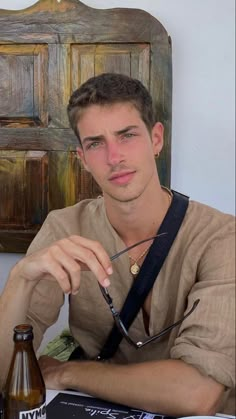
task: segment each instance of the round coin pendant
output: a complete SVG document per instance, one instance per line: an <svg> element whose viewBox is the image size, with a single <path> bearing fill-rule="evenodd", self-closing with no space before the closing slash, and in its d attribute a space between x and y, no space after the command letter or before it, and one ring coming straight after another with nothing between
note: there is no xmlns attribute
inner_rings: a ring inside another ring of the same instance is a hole
<svg viewBox="0 0 236 419"><path fill-rule="evenodd" d="M132 274L133 275L137 275L139 273L140 269L139 265L135 262L132 266L131 264L130 271Z"/></svg>

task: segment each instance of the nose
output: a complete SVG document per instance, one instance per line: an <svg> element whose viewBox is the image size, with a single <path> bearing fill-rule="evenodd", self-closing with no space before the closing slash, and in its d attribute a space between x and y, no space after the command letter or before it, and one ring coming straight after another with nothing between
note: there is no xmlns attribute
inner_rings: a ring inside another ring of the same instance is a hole
<svg viewBox="0 0 236 419"><path fill-rule="evenodd" d="M124 158L121 148L121 146L117 141L113 141L108 143L107 144L107 161L108 165L113 166L115 166L125 159Z"/></svg>

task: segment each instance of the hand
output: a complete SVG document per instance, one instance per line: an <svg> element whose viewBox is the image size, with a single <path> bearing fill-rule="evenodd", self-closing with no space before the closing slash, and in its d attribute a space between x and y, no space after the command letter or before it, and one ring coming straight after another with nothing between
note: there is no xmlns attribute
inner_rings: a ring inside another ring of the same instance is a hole
<svg viewBox="0 0 236 419"><path fill-rule="evenodd" d="M80 283L80 274L81 270L91 270L94 274L100 284L105 287L109 286L110 282L108 277L112 272L112 266L108 255L100 243L78 236L71 236L54 243L49 247L36 252L20 260L16 266L16 275L29 281L35 281L46 278L57 281L64 292L68 293L77 294Z"/></svg>
<svg viewBox="0 0 236 419"><path fill-rule="evenodd" d="M49 389L65 390L65 389L60 383L59 376L60 378L60 370L65 363L66 365L66 362L62 362L51 357L44 355L38 359L39 364L44 380L46 388Z"/></svg>

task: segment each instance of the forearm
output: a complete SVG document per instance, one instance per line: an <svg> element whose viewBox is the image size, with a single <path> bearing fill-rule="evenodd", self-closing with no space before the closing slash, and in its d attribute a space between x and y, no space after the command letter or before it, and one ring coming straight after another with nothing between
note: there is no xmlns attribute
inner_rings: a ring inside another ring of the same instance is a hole
<svg viewBox="0 0 236 419"><path fill-rule="evenodd" d="M94 362L68 362L58 369L58 378L63 388L73 388L107 400L154 412L163 412L170 415L179 415L214 414L223 391L223 386L212 379L204 376L195 368L179 360L168 360L164 361L156 361L140 364L118 365Z"/></svg>
<svg viewBox="0 0 236 419"><path fill-rule="evenodd" d="M12 270L10 274L4 289L0 297L0 358L1 356L0 365L0 388L2 388L8 369L12 353L13 345L13 328L18 324L26 322L26 317L30 299L33 289L33 284L20 278L18 274L17 264Z"/></svg>

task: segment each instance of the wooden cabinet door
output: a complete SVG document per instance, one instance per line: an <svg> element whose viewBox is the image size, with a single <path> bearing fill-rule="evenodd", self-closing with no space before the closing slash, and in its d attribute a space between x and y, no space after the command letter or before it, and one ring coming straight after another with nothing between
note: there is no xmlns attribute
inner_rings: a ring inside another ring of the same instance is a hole
<svg viewBox="0 0 236 419"><path fill-rule="evenodd" d="M170 38L160 22L143 10L122 8L103 10L98 10L88 7L76 0L41 0L33 6L24 10L14 11L0 10L0 252L24 252L42 224L48 212L54 209L73 204L84 198L95 197L100 194L99 188L88 173L82 168L76 154L77 140L69 126L66 109L70 94L90 77L105 72L114 72L123 73L140 79L152 94L157 119L161 120L165 126L165 144L164 149L157 163L162 184L168 186L170 182L170 165L171 97L172 87Z"/></svg>

